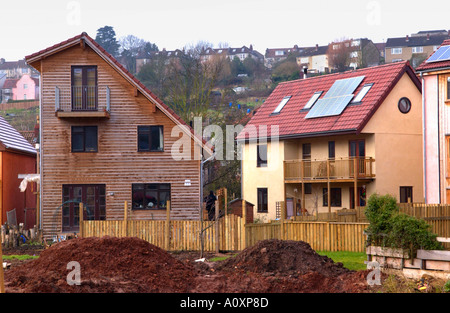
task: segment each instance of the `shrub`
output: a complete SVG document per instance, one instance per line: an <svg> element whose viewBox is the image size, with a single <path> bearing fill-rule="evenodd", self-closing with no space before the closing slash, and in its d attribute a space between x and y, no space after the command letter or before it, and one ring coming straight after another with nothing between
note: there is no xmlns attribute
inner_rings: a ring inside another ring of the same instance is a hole
<svg viewBox="0 0 450 313"><path fill-rule="evenodd" d="M394 213L398 211L397 202L395 198L389 195L381 196L377 194L374 194L369 197L366 209L365 210L365 215L368 220L370 224L366 231L368 234L368 244L384 246L387 235L392 226L391 223L391 218Z"/></svg>
<svg viewBox="0 0 450 313"><path fill-rule="evenodd" d="M443 249L442 245L436 239L437 235L431 232L431 226L421 219L401 213L397 213L391 217L390 221L391 225L391 228L386 239L386 244L391 247L400 248L405 250L409 250L411 256L415 255L416 249L437 250Z"/></svg>
<svg viewBox="0 0 450 313"><path fill-rule="evenodd" d="M443 249L442 245L436 239L437 235L431 232L431 226L427 224L424 220L398 212L399 210L395 197L388 195L381 196L374 193L369 199L365 214L370 224L366 231L368 235L367 245L372 245L385 246L395 248L400 248L409 251L413 257L418 249L434 250Z"/></svg>

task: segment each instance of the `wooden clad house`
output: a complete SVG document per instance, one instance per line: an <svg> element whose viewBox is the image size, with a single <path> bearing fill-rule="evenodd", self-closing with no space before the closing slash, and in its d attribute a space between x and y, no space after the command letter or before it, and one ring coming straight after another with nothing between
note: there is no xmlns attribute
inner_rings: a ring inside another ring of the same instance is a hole
<svg viewBox="0 0 450 313"><path fill-rule="evenodd" d="M17 223L23 223L28 222L26 226L33 227L34 220L30 220L26 221L26 214L29 220L34 214L27 214L26 209L36 209L36 199L31 187L22 193L19 188L21 181L18 175L31 174L36 173L36 151L34 147L15 129L2 117L0 117L0 225L7 223L7 213L15 211L15 219Z"/></svg>
<svg viewBox="0 0 450 313"><path fill-rule="evenodd" d="M200 192L200 165L202 151L208 155L212 152L202 139L196 136L190 127L88 35L83 33L68 40L26 57L28 63L41 73L40 139L41 159L41 218L44 235L66 232L77 232L79 228L78 202L85 204L84 218L92 220L123 219L125 201L129 206L128 219L161 219L166 217L166 201L171 200L171 219L195 219L199 218ZM187 138L190 150L184 159L175 158L172 150L183 138Z"/></svg>
<svg viewBox="0 0 450 313"><path fill-rule="evenodd" d="M423 202L422 130L421 84L408 61L280 83L236 138L243 143L242 172L242 193L245 200L255 204L255 218L270 220L279 217L279 203L285 201L288 217L303 214L328 213L345 208L350 209L365 205L369 196L374 193L394 195L400 202Z"/></svg>

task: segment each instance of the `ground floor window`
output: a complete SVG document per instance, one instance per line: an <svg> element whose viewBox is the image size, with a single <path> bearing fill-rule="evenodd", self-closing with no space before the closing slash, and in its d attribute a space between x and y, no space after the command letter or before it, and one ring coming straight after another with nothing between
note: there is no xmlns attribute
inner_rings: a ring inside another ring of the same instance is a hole
<svg viewBox="0 0 450 313"><path fill-rule="evenodd" d="M341 207L342 205L342 203L341 188L330 188L330 200L331 198L330 205L332 207ZM327 188L323 188L323 207L328 206L328 190Z"/></svg>
<svg viewBox="0 0 450 313"><path fill-rule="evenodd" d="M400 203L404 203L413 202L413 193L412 191L413 187L409 186L401 186L400 189Z"/></svg>
<svg viewBox="0 0 450 313"><path fill-rule="evenodd" d="M138 210L166 210L166 204L170 199L171 192L170 188L170 184L132 184L132 208Z"/></svg>
<svg viewBox="0 0 450 313"><path fill-rule="evenodd" d="M267 213L268 211L268 189L266 188L258 188L257 191L257 212L260 213Z"/></svg>
<svg viewBox="0 0 450 313"><path fill-rule="evenodd" d="M84 208L83 215L84 220L106 220L106 201L105 192L106 188L105 185L63 185L62 190L63 197L62 216L62 231L79 231L79 202L83 203Z"/></svg>

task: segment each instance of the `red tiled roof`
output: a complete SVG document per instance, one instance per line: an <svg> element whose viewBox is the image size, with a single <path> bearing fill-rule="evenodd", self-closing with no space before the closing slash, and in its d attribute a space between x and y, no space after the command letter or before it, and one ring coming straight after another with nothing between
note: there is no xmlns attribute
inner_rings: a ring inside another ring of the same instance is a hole
<svg viewBox="0 0 450 313"><path fill-rule="evenodd" d="M133 75L119 62L100 45L86 33L84 31L82 34L78 35L60 43L54 45L50 47L37 52L25 57L25 60L28 62L41 56L45 54L53 51L72 43L76 43L83 39L86 40L94 46L111 62L132 81L135 85L139 87L153 99L159 107L163 109L182 125L188 128L192 135L200 139L205 147L212 149L205 140L195 134L194 130L170 108L160 99L153 93Z"/></svg>
<svg viewBox="0 0 450 313"><path fill-rule="evenodd" d="M18 79L6 79L3 86L3 89L8 89L15 88L18 81Z"/></svg>
<svg viewBox="0 0 450 313"><path fill-rule="evenodd" d="M421 84L408 61L400 62L352 71L321 76L281 83L276 88L259 109L238 136L238 141L257 137L259 126L267 125L267 136L271 135L271 126L278 125L280 138L318 136L327 134L352 133L359 133L369 120L404 73L408 74L419 90L421 90ZM372 87L360 104L350 105L338 116L304 119L308 111L301 111L315 92L322 91L321 99L336 80L345 79L364 75L364 79L354 93L356 95L365 84L373 83ZM286 95L292 97L278 115L271 114ZM264 137L262 131L259 136Z"/></svg>
<svg viewBox="0 0 450 313"><path fill-rule="evenodd" d="M427 63L427 60L435 53L432 53L421 65L416 68L416 71L419 72L425 71L427 70L431 70L450 67L450 60L435 62ZM445 46L450 45L450 39L446 40L441 44L441 46Z"/></svg>

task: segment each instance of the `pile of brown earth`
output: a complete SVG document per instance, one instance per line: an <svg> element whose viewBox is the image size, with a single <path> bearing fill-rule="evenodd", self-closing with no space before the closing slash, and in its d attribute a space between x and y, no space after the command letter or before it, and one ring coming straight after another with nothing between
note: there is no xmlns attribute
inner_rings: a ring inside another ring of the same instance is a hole
<svg viewBox="0 0 450 313"><path fill-rule="evenodd" d="M366 281L368 271L351 271L343 267L342 263L335 263L330 258L317 254L307 243L300 241L288 241L272 239L259 242L253 246L245 249L237 255L222 262L213 269L213 274L197 278L195 292L208 292L271 293L357 293L370 291Z"/></svg>
<svg viewBox="0 0 450 313"><path fill-rule="evenodd" d="M336 276L350 272L348 269L344 268L342 263L336 263L331 259L325 256L322 256L312 249L308 243L301 241L291 241L273 239L269 240L260 241L255 245L244 250L235 257L227 260L220 266L222 269L239 270L247 272L262 273L270 273L286 275L302 275L313 272L319 273L325 276Z"/></svg>
<svg viewBox="0 0 450 313"><path fill-rule="evenodd" d="M143 240L136 238L117 238L107 237L99 238L92 237L73 239L55 244L41 253L39 258L26 263L5 273L5 278L7 282L7 291L12 292L78 293L107 292L187 292L194 275L192 267L174 258L167 252ZM66 278L73 268L67 269L67 264L73 261L79 262L80 266L81 285L69 285Z"/></svg>
<svg viewBox="0 0 450 313"><path fill-rule="evenodd" d="M365 292L369 291L365 278L368 274L364 271L350 271L327 257L318 255L307 243L299 241L265 240L245 249L235 256L220 262L194 262L199 253L169 253L143 240L136 238L91 237L73 239L55 244L40 253L40 258L24 263L5 272L6 292L85 293L123 292L128 293L217 293L280 293L309 292L320 293ZM67 269L68 262L77 261L80 265L81 285L68 285L66 278L73 268Z"/></svg>

